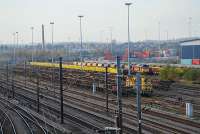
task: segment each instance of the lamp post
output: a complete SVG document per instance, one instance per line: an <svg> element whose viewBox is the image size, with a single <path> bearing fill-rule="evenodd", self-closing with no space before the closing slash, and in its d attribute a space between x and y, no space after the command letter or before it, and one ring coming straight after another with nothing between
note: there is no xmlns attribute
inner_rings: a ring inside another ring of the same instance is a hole
<svg viewBox="0 0 200 134"><path fill-rule="evenodd" d="M192 37L192 29L191 31L192 27L191 29L192 21L192 17L189 17L188 24L188 34L189 38Z"/></svg>
<svg viewBox="0 0 200 134"><path fill-rule="evenodd" d="M145 38L146 42L148 39L148 31L146 30L144 30Z"/></svg>
<svg viewBox="0 0 200 134"><path fill-rule="evenodd" d="M114 28L110 27L110 41L111 45L110 48L112 55L113 53L113 41L112 43L113 37L113 29Z"/></svg>
<svg viewBox="0 0 200 134"><path fill-rule="evenodd" d="M16 47L18 49L19 38L18 34L19 36L19 32L16 32ZM16 48L15 50L15 63L17 59L16 56L17 58L16 53Z"/></svg>
<svg viewBox="0 0 200 134"><path fill-rule="evenodd" d="M125 4L128 8L128 74L130 77L130 25L129 22L130 24L129 19L130 21L129 17L130 19L129 15L130 17L129 13L130 5L132 5L132 3L125 3Z"/></svg>
<svg viewBox="0 0 200 134"><path fill-rule="evenodd" d="M80 37L81 49L80 53L81 63L82 64L83 60L82 53L83 44L83 40L82 37L83 39L82 28L82 18L85 16L82 15L77 16L79 17L80 21ZM81 65L81 66L82 66L82 65Z"/></svg>
<svg viewBox="0 0 200 134"><path fill-rule="evenodd" d="M169 33L167 29L166 31L166 39L168 42L169 38Z"/></svg>
<svg viewBox="0 0 200 134"><path fill-rule="evenodd" d="M18 36L19 32L16 32L17 42L16 46L17 45L18 48L18 45L19 41L18 43L19 39Z"/></svg>
<svg viewBox="0 0 200 134"><path fill-rule="evenodd" d="M34 49L33 44L33 35L34 27L31 27L32 37L32 46ZM32 58L32 63L33 61L33 51L35 50L32 50L32 56L31 54Z"/></svg>
<svg viewBox="0 0 200 134"><path fill-rule="evenodd" d="M161 46L160 42L161 44L160 39L161 41L160 34L160 20L158 23L158 33L159 45L159 57L161 57L161 53L160 55L161 51Z"/></svg>
<svg viewBox="0 0 200 134"><path fill-rule="evenodd" d="M45 50L45 43L44 30L44 25L42 23L42 49Z"/></svg>
<svg viewBox="0 0 200 134"><path fill-rule="evenodd" d="M53 50L54 38L54 22L50 22L50 23L52 26L52 64L53 62Z"/></svg>
<svg viewBox="0 0 200 134"><path fill-rule="evenodd" d="M15 50L15 47L16 35L17 34L13 33L13 48L14 46L13 53L13 58L15 64L16 53Z"/></svg>

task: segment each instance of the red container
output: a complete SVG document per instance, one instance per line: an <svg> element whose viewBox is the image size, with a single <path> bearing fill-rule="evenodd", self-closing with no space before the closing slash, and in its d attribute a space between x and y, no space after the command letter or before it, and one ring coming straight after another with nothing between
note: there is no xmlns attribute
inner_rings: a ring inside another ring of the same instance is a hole
<svg viewBox="0 0 200 134"><path fill-rule="evenodd" d="M193 59L192 62L193 65L200 65L200 59Z"/></svg>

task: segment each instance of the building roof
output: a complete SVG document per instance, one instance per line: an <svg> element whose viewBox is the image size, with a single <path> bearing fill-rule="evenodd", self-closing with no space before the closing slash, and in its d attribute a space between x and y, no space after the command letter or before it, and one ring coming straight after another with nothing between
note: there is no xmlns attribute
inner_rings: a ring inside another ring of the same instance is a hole
<svg viewBox="0 0 200 134"><path fill-rule="evenodd" d="M188 40L180 42L180 45L183 46L197 45L200 45L200 39L195 39L191 40Z"/></svg>

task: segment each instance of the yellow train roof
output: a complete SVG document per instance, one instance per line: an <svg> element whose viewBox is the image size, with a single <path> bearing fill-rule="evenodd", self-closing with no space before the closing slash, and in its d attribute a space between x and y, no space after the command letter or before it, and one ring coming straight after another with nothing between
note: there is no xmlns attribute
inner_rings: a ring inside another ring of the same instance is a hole
<svg viewBox="0 0 200 134"><path fill-rule="evenodd" d="M106 68L105 67L93 66L84 66L76 65L64 64L61 66L65 69L72 69L81 70L88 71L101 72L105 72L106 70ZM51 67L58 68L59 66L59 64L57 63L39 62L30 62L30 65L36 66L47 67ZM117 73L117 69L113 67L108 67L108 73L111 73L115 74Z"/></svg>

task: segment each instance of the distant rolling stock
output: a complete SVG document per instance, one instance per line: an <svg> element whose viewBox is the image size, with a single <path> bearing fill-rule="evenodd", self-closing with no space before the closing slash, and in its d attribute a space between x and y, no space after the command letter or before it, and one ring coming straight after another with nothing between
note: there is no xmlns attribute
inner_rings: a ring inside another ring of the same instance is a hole
<svg viewBox="0 0 200 134"><path fill-rule="evenodd" d="M68 64L64 63L62 67L64 69L81 70L90 73L88 72L92 72L105 73L106 69L105 67L107 66L108 68L108 73L112 74L116 74L117 73L117 69L115 64L108 64L92 63L88 63L74 62L70 64ZM124 83L123 93L129 94L129 93L134 91L135 87L135 82L136 84L134 73L139 72L146 74L149 74L150 69L152 71L149 67L150 66L132 66L131 70L132 76L128 76L126 70L128 69L126 65L122 65L122 70L123 74L122 83ZM148 78L143 75L141 81L141 85L142 93L144 94L151 95L151 94L153 91L151 80L151 78ZM35 66L51 68L58 68L60 64L56 63L40 62L30 62L30 65ZM117 91L116 90L115 85L113 85L113 92ZM115 83L115 78L113 78L113 82Z"/></svg>

